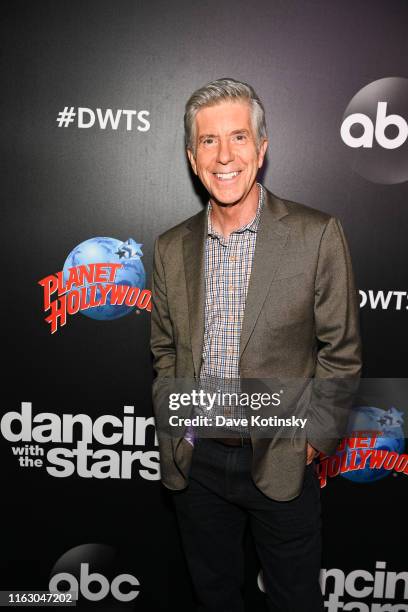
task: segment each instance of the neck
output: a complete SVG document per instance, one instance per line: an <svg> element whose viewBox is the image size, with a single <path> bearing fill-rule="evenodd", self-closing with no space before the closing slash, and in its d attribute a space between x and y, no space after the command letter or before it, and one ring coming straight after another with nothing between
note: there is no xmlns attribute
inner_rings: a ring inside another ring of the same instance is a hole
<svg viewBox="0 0 408 612"><path fill-rule="evenodd" d="M226 237L228 237L235 230L247 224L255 217L258 205L259 197L259 188L256 182L255 182L246 196L237 202L229 204L220 203L211 198L211 220L214 230Z"/></svg>

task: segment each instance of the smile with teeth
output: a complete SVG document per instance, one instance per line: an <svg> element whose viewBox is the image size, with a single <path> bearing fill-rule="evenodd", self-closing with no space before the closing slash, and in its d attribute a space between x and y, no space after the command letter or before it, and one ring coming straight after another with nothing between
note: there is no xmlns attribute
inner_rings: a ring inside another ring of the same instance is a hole
<svg viewBox="0 0 408 612"><path fill-rule="evenodd" d="M239 171L233 171L235 172L221 173L214 173L214 174L218 179L223 180L231 180L235 178L241 172Z"/></svg>

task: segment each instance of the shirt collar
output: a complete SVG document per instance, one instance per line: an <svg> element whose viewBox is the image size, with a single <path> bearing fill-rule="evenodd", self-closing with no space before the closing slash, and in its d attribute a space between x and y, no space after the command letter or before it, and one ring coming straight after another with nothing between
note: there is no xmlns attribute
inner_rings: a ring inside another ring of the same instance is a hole
<svg viewBox="0 0 408 612"><path fill-rule="evenodd" d="M264 190L263 186L259 183L257 183L259 190L258 204L256 213L253 219L243 226L233 231L232 233L242 233L246 230L257 232L259 224L260 218L261 213L264 201ZM209 200L207 207L207 217L208 235L216 236L217 238L222 236L212 228L211 215L212 206Z"/></svg>

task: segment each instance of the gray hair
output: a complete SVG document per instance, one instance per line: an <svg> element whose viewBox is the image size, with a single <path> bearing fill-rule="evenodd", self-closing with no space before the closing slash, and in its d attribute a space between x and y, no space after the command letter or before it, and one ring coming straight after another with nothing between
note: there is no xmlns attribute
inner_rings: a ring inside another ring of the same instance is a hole
<svg viewBox="0 0 408 612"><path fill-rule="evenodd" d="M190 97L186 104L184 118L185 142L185 146L195 154L195 119L199 110L204 107L213 106L226 101L247 101L250 107L252 124L256 137L256 144L257 148L267 136L264 106L255 91L249 84L235 80L231 78L223 78L211 82L195 91Z"/></svg>

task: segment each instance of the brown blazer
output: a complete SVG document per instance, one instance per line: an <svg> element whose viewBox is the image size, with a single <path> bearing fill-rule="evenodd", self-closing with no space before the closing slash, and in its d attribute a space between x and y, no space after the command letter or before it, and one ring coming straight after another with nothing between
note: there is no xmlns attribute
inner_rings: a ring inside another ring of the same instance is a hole
<svg viewBox="0 0 408 612"><path fill-rule="evenodd" d="M340 222L327 214L300 204L280 199L266 190L266 200L261 215L240 340L240 373L242 378L266 378L279 377L305 379L317 378L358 377L361 369L361 350L359 330L359 310L349 251ZM157 377L153 384L153 409L157 410L157 387L162 377L193 378L199 376L203 347L205 294L204 261L207 221L205 209L159 236L155 243L152 286L151 347ZM316 439L310 432L300 439L252 438L252 476L255 483L267 496L277 500L290 500L300 493L303 481L306 457L306 439L320 451L331 454L335 449L339 439ZM193 449L181 436L171 438L161 435L158 430L162 482L169 489L178 490L187 487Z"/></svg>

